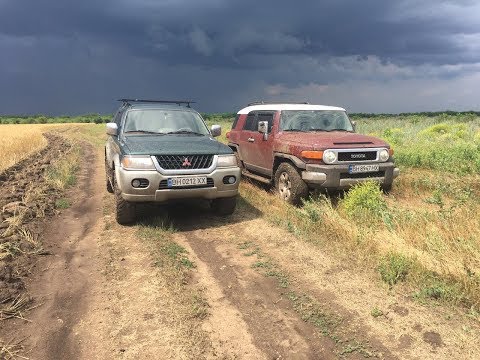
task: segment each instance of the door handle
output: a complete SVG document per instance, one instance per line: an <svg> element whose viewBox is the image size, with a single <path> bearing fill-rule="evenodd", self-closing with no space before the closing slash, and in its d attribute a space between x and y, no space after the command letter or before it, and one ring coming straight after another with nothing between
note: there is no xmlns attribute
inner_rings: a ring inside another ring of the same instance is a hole
<svg viewBox="0 0 480 360"><path fill-rule="evenodd" d="M254 142L255 140L255 139L250 137L250 138L247 139L248 142Z"/></svg>

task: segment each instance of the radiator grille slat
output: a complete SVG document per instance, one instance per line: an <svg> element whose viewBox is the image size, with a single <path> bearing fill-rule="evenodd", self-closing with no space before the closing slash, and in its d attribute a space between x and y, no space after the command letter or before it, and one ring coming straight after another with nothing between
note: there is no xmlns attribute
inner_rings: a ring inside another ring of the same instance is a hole
<svg viewBox="0 0 480 360"><path fill-rule="evenodd" d="M214 155L158 155L156 157L160 167L166 170L182 170L201 169L205 169L209 168L212 164Z"/></svg>

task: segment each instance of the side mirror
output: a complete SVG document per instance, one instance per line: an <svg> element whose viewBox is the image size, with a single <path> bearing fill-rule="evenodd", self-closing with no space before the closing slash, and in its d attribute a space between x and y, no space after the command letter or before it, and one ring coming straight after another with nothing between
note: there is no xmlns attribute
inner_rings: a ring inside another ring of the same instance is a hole
<svg viewBox="0 0 480 360"><path fill-rule="evenodd" d="M116 136L118 133L118 127L116 123L107 123L106 126L106 133L109 135Z"/></svg>
<svg viewBox="0 0 480 360"><path fill-rule="evenodd" d="M352 125L354 131L356 131L356 125L357 125L355 121L351 121Z"/></svg>
<svg viewBox="0 0 480 360"><path fill-rule="evenodd" d="M213 137L217 137L221 135L221 126L219 125L212 125L211 129L211 133Z"/></svg>
<svg viewBox="0 0 480 360"><path fill-rule="evenodd" d="M268 138L268 121L259 121L258 124L258 132L262 133L263 135L263 139L265 142Z"/></svg>

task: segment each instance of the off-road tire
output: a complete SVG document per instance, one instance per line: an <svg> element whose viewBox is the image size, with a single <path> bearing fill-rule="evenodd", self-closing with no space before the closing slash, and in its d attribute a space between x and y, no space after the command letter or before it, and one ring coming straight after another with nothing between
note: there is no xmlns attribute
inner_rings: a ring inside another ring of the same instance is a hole
<svg viewBox="0 0 480 360"><path fill-rule="evenodd" d="M384 194L389 194L391 192L392 188L392 184L383 184L381 187L382 190Z"/></svg>
<svg viewBox="0 0 480 360"><path fill-rule="evenodd" d="M296 205L300 205L302 198L308 197L309 190L307 184L303 180L295 167L289 163L284 162L280 164L275 173L275 187L280 198L285 201L291 204Z"/></svg>
<svg viewBox="0 0 480 360"><path fill-rule="evenodd" d="M114 177L114 189L116 212L116 220L119 224L124 225L130 224L135 222L136 218L136 208L135 204L127 201L122 198L120 190L117 185L116 179Z"/></svg>
<svg viewBox="0 0 480 360"><path fill-rule="evenodd" d="M236 158L237 165L242 171L244 168L244 166L242 161L239 156L238 151L234 151L234 154Z"/></svg>
<svg viewBox="0 0 480 360"><path fill-rule="evenodd" d="M235 196L233 197L223 198L219 198L212 200L211 206L215 213L218 215L224 216L233 214L234 210L235 210L236 206L237 197Z"/></svg>

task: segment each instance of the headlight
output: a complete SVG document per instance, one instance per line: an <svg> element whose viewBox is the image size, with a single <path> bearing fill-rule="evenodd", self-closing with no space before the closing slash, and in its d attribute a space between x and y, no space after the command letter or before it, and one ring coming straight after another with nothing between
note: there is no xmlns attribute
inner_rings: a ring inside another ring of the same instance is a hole
<svg viewBox="0 0 480 360"><path fill-rule="evenodd" d="M336 157L336 153L331 150L325 150L323 154L323 161L328 164L330 164L336 161L337 155Z"/></svg>
<svg viewBox="0 0 480 360"><path fill-rule="evenodd" d="M151 158L150 157L142 156L124 156L122 159L121 163L123 168L129 170L155 170L155 167L153 162Z"/></svg>
<svg viewBox="0 0 480 360"><path fill-rule="evenodd" d="M236 156L234 155L219 155L218 158L217 167L230 167L235 166L237 165Z"/></svg>
<svg viewBox="0 0 480 360"><path fill-rule="evenodd" d="M384 162L388 160L390 156L389 151L386 149L382 149L379 153L379 160L383 162Z"/></svg>

